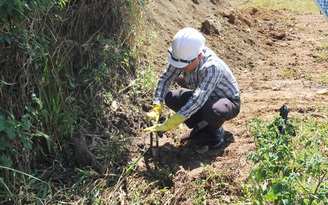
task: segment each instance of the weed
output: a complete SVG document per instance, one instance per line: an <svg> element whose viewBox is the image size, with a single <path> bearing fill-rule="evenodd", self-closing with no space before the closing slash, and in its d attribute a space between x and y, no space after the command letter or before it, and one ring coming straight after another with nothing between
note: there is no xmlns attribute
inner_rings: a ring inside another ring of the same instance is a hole
<svg viewBox="0 0 328 205"><path fill-rule="evenodd" d="M321 76L321 78L317 79L318 82L324 84L328 84L328 73L326 74Z"/></svg>
<svg viewBox="0 0 328 205"><path fill-rule="evenodd" d="M325 42L320 45L319 46L320 49L324 50L328 50L328 42Z"/></svg>
<svg viewBox="0 0 328 205"><path fill-rule="evenodd" d="M300 72L298 70L294 69L286 68L288 69L283 69L281 72L283 77L288 78L294 78L300 75Z"/></svg>
<svg viewBox="0 0 328 205"><path fill-rule="evenodd" d="M314 58L318 60L319 61L324 61L328 58L324 55L326 54L320 53L319 52L314 54Z"/></svg>

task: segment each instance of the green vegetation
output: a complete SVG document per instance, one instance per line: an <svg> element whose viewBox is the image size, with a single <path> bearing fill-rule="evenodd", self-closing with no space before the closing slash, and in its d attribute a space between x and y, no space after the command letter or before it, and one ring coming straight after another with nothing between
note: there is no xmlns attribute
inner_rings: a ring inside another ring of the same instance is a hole
<svg viewBox="0 0 328 205"><path fill-rule="evenodd" d="M326 61L327 59L327 57L325 53L327 53L328 49L328 45L327 41L323 41L322 43L317 46L318 47L317 50L320 50L314 54L314 58L315 58L319 61Z"/></svg>
<svg viewBox="0 0 328 205"><path fill-rule="evenodd" d="M328 50L328 41L324 41L320 46L319 44L319 48L323 50Z"/></svg>
<svg viewBox="0 0 328 205"><path fill-rule="evenodd" d="M322 53L318 53L320 52L316 53L315 52L314 57L319 61L324 61L328 58Z"/></svg>
<svg viewBox="0 0 328 205"><path fill-rule="evenodd" d="M263 120L256 118L252 127L252 132L258 148L256 152L249 154L250 159L254 162L255 166L249 176L249 184L247 185L251 193L252 202L255 204L264 204L274 202L274 204L328 204L328 188L327 184L328 178L327 172L328 168L327 152L326 147L328 143L328 132L327 119L313 119L311 120L295 118L291 121L296 124L292 125L289 120L285 127L285 132L279 132L278 127L285 125L283 120L279 115L272 124L272 122L264 122ZM292 130L298 131L294 137Z"/></svg>
<svg viewBox="0 0 328 205"><path fill-rule="evenodd" d="M327 73L323 75L322 74L321 78L320 78L316 81L323 84L328 84L328 73Z"/></svg>
<svg viewBox="0 0 328 205"><path fill-rule="evenodd" d="M151 75L132 86L133 90L130 98L122 100L121 95L140 74L143 79L150 71L151 67L142 65L136 73L137 62L136 37L142 29L140 24L147 2L143 0L111 1L104 0L94 1L44 0L30 1L17 0L13 1L0 1L0 150L0 203L10 203L19 204L36 203L47 204L71 201L70 197L82 196L74 201L83 203L89 200L93 205L100 201L101 186L92 183L93 179L99 177L94 171L70 170L74 162L71 139L80 133L98 136L107 129L113 130L111 136L97 152L101 153L107 147L113 152L106 151L106 155L98 156L100 162L105 162L111 166L110 172L115 176L123 173L126 162L123 156L127 148L127 134L134 128L126 126L127 116L137 109L132 109L124 114L120 122L114 123L117 117L114 113L108 114L108 108L115 100L130 104L141 94L143 84L149 87L154 80ZM84 187L87 182L95 186L85 187L89 193L84 196ZM107 171L100 169L100 174Z"/></svg>

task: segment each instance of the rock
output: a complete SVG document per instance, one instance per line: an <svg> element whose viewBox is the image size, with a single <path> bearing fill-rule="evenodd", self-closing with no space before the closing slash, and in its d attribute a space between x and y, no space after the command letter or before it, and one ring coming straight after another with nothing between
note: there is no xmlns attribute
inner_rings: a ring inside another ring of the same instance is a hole
<svg viewBox="0 0 328 205"><path fill-rule="evenodd" d="M317 94L324 95L328 95L328 89L322 89L320 90L319 91L318 89Z"/></svg>
<svg viewBox="0 0 328 205"><path fill-rule="evenodd" d="M203 168L201 167L197 168L196 168L190 171L188 174L190 178L199 179L200 177L203 172Z"/></svg>
<svg viewBox="0 0 328 205"><path fill-rule="evenodd" d="M110 109L111 107L112 111L117 111L118 107L119 108L118 104L116 100L114 100L111 104Z"/></svg>
<svg viewBox="0 0 328 205"><path fill-rule="evenodd" d="M206 144L205 146L197 147L195 149L196 152L200 154L203 154L209 151L209 148Z"/></svg>
<svg viewBox="0 0 328 205"><path fill-rule="evenodd" d="M283 40L286 36L286 32L284 31L274 31L276 32L271 32L270 35L272 38L279 40Z"/></svg>
<svg viewBox="0 0 328 205"><path fill-rule="evenodd" d="M249 19L242 17L240 17L240 20L245 23L248 27L252 27L252 23Z"/></svg>
<svg viewBox="0 0 328 205"><path fill-rule="evenodd" d="M212 4L213 3L215 6L217 4L217 0L210 0Z"/></svg>
<svg viewBox="0 0 328 205"><path fill-rule="evenodd" d="M228 17L228 22L231 24L235 24L236 18L237 17L233 14L230 14Z"/></svg>
<svg viewBox="0 0 328 205"><path fill-rule="evenodd" d="M90 167L95 168L97 164L96 158L90 151L87 146L84 135L80 134L81 135L74 136L71 140L73 147L74 152L75 160L74 160L77 167L81 168L85 168Z"/></svg>
<svg viewBox="0 0 328 205"><path fill-rule="evenodd" d="M269 46L273 46L274 44L274 43L271 39L267 39L265 42L265 44Z"/></svg>
<svg viewBox="0 0 328 205"><path fill-rule="evenodd" d="M204 22L202 24L202 29L201 27L202 32L204 32L206 34L214 33L216 34L220 34L221 29L221 25L217 18L215 16L211 16L211 17L206 18Z"/></svg>

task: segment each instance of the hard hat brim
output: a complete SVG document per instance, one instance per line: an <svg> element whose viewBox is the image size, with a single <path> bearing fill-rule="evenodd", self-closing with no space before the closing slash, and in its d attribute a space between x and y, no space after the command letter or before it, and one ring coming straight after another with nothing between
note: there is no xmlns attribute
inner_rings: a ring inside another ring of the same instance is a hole
<svg viewBox="0 0 328 205"><path fill-rule="evenodd" d="M188 64L189 63L180 62L173 60L170 54L168 52L168 58L167 56L168 60L168 63L177 68L183 68L187 66Z"/></svg>

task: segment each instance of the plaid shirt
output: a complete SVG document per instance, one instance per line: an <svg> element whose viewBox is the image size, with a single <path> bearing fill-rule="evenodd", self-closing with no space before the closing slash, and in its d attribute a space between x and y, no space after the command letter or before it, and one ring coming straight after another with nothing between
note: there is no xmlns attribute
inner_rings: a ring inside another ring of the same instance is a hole
<svg viewBox="0 0 328 205"><path fill-rule="evenodd" d="M189 89L194 90L192 97L189 100L177 113L186 119L190 118L190 116L197 112L205 103L209 99L218 99L222 98L239 99L240 95L238 84L229 67L209 48L205 47L203 50L203 56L198 66L192 72L185 72L181 69L168 64L159 80L155 93L154 104L163 102L166 94L171 83L182 73Z"/></svg>
<svg viewBox="0 0 328 205"><path fill-rule="evenodd" d="M320 9L324 14L328 21L328 0L316 0L316 2Z"/></svg>

